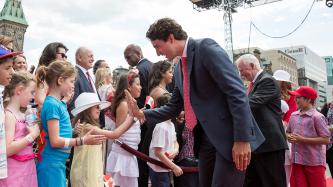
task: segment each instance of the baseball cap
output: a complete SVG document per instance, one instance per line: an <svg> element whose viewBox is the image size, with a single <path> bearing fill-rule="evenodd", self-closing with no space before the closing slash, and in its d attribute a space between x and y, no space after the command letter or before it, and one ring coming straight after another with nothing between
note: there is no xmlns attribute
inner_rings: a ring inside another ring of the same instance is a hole
<svg viewBox="0 0 333 187"><path fill-rule="evenodd" d="M22 52L13 52L7 49L5 46L1 45L0 46L0 59L1 59L11 56L15 56L19 54L22 54Z"/></svg>
<svg viewBox="0 0 333 187"><path fill-rule="evenodd" d="M317 98L317 91L311 87L307 86L302 86L297 89L298 90L292 91L288 91L289 94L292 95L300 97L302 97L300 96L304 97L314 100Z"/></svg>

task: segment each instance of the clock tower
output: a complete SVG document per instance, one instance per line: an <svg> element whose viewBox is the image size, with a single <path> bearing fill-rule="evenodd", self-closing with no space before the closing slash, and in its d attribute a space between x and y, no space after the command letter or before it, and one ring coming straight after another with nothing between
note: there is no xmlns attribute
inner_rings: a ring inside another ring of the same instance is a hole
<svg viewBox="0 0 333 187"><path fill-rule="evenodd" d="M0 17L0 34L11 37L14 41L13 43L13 47L14 51L22 51L23 49L24 35L28 26L28 24L25 18L22 6L21 0L6 0L3 9L1 10Z"/></svg>

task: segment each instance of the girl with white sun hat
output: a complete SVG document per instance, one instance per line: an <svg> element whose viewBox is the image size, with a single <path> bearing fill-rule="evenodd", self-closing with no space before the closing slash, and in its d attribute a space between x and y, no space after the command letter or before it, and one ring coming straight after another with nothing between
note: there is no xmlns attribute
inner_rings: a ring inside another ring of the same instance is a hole
<svg viewBox="0 0 333 187"><path fill-rule="evenodd" d="M133 123L133 116L127 115L125 120L120 127L112 131L100 129L99 118L100 111L110 106L111 103L106 101L100 101L96 93L90 93L86 92L79 95L75 102L75 108L70 112L75 116L74 123L83 123L83 128L79 136L80 137L84 136L88 132L93 129L93 133L103 135L110 139L116 139L120 137ZM102 145L82 145L84 146L75 147L71 170L70 178L72 187L83 186L103 186L103 156Z"/></svg>
<svg viewBox="0 0 333 187"><path fill-rule="evenodd" d="M290 118L292 113L296 111L297 111L297 105L295 96L289 94L289 91L292 91L292 86L293 82L290 81L290 75L287 71L283 70L276 70L273 75L273 76L277 81L281 90L281 108L283 112L284 113L282 118L285 129L286 129ZM289 150L286 150L285 157L285 166L286 178L287 184L289 184L291 171L291 163L290 148L290 144L288 141ZM288 107L288 110L283 111L283 109ZM284 105L286 102L287 106Z"/></svg>

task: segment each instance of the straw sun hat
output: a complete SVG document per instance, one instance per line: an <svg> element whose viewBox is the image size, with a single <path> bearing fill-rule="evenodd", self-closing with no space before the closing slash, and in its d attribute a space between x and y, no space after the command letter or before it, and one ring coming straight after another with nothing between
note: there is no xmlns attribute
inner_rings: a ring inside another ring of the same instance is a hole
<svg viewBox="0 0 333 187"><path fill-rule="evenodd" d="M75 116L87 109L97 105L99 105L100 110L102 110L110 106L111 104L110 102L106 101L100 101L96 93L84 92L79 95L75 101L75 107L71 112L73 116Z"/></svg>

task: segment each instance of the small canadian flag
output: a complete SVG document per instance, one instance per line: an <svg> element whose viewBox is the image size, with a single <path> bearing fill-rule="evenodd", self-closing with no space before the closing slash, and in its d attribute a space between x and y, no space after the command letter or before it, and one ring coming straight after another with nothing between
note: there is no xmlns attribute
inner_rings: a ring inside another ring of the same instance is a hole
<svg viewBox="0 0 333 187"><path fill-rule="evenodd" d="M145 102L145 108L148 109L153 109L154 107L154 99L152 97L148 96L147 95Z"/></svg>

